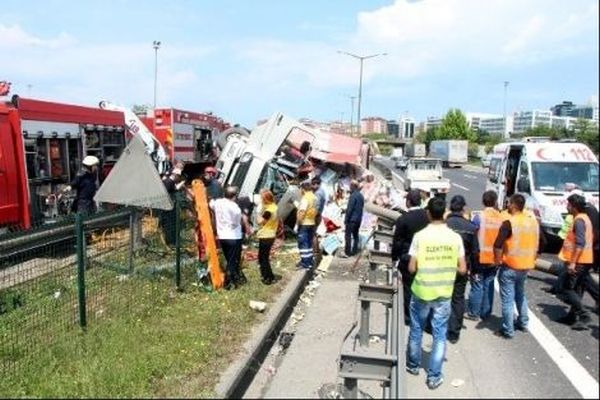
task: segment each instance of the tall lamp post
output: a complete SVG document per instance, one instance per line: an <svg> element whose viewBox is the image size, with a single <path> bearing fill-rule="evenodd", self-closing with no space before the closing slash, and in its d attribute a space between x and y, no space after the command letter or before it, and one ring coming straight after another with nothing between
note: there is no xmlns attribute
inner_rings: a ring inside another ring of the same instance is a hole
<svg viewBox="0 0 600 400"><path fill-rule="evenodd" d="M506 138L508 136L507 127L507 123L506 106L507 90L509 83L509 81L504 81L504 95L503 108L504 128L504 135L502 135Z"/></svg>
<svg viewBox="0 0 600 400"><path fill-rule="evenodd" d="M362 89L363 65L365 59L373 58L379 56L384 56L388 53L381 53L365 56L361 56L344 51L338 50L337 52L340 54L344 54L360 60L360 74L359 81L358 100L357 115L358 133L359 137L361 133L361 111Z"/></svg>
<svg viewBox="0 0 600 400"><path fill-rule="evenodd" d="M353 127L354 109L354 101L356 98L356 96L347 96L350 98L351 102L351 106L350 121L350 135L354 134L353 133Z"/></svg>
<svg viewBox="0 0 600 400"><path fill-rule="evenodd" d="M162 42L154 40L156 41L153 41L153 47L155 51L155 58L154 79L154 92L153 109L153 113L156 109L157 97L157 66L158 54L158 50L160 47L161 43Z"/></svg>

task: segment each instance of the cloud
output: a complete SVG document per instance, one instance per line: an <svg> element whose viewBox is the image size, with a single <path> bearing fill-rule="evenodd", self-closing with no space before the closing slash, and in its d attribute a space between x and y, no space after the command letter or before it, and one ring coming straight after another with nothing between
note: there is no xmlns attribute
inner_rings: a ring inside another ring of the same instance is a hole
<svg viewBox="0 0 600 400"><path fill-rule="evenodd" d="M519 69L534 66L542 68L545 63L598 53L598 0L580 0L566 5L562 0L426 0L417 1L397 0L389 5L356 14L356 28L351 32L315 22L304 22L299 27L301 32L321 31L320 38L314 40L248 36L227 41L216 34L201 41L209 46L199 46L193 43L164 43L159 52L159 73L158 94L159 104L169 104L184 108L226 110L236 118L248 119L247 115L270 114L274 109L299 108L310 111L311 102L322 104L322 98L342 91L355 93L358 83L359 60L335 52L341 50L363 55L386 52L388 56L365 60L363 84L377 84L377 90L390 98L406 89L418 96L422 87L441 77L469 76L479 71ZM2 79L12 80L14 93L33 83L33 95L57 100L93 104L104 98L123 104L152 103L154 52L149 43L128 39L99 44L84 42L70 31L44 36L16 24L0 23L0 54L11 54L11 61L2 65ZM327 100L336 107L342 100ZM441 89L428 86L430 94Z"/></svg>
<svg viewBox="0 0 600 400"><path fill-rule="evenodd" d="M55 38L45 39L32 35L26 32L18 25L14 25L8 26L0 23L0 47L8 48L37 47L53 49L58 49L73 44L74 40L71 36L63 32L56 37Z"/></svg>

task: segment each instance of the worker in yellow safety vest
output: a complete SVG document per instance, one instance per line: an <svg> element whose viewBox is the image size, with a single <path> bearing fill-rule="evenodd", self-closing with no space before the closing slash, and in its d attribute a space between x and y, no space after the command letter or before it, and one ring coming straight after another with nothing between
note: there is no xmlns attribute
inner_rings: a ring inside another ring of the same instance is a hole
<svg viewBox="0 0 600 400"><path fill-rule="evenodd" d="M318 212L318 200L312 189L312 185L310 180L305 180L300 184L302 197L297 207L297 223L298 245L300 256L300 261L296 268L312 269L314 265L313 248L313 240L315 233L315 225Z"/></svg>
<svg viewBox="0 0 600 400"><path fill-rule="evenodd" d="M407 353L406 371L414 375L418 375L421 362L421 346L423 331L431 312L431 320L433 339L433 344L429 359L429 367L427 371L427 386L433 390L443 384L442 365L445 354L446 338L451 309L451 300L456 272L464 275L467 271L464 246L460 235L448 228L444 222L445 201L437 196L428 201L427 211L430 221L429 225L414 235L409 251L410 260L408 268L410 273L415 275L411 288L412 294L410 301L410 330Z"/></svg>
<svg viewBox="0 0 600 400"><path fill-rule="evenodd" d="M472 320L486 319L490 316L493 308L494 292L494 282L498 268L498 266L494 261L494 254L493 247L501 225L504 220L500 212L497 208L497 201L498 197L496 191L490 190L483 193L482 200L484 206L484 210L473 218L473 222L478 229L477 234L479 246L479 263L471 269L470 278L470 288L468 307L468 311L465 318Z"/></svg>
<svg viewBox="0 0 600 400"><path fill-rule="evenodd" d="M573 194L567 198L567 210L573 217L573 223L564 240L562 248L558 256L565 264L568 274L564 290L567 300L572 305L568 314L556 320L571 326L576 330L588 329L586 325L591 320L589 315L582 306L581 299L586 288L592 284L590 274L590 270L593 263L593 232L592 223L585 211L586 207L586 198L577 194Z"/></svg>
<svg viewBox="0 0 600 400"><path fill-rule="evenodd" d="M502 222L498 235L494 243L494 263L500 265L499 274L500 294L502 306L502 327L494 335L509 339L513 337L515 329L526 332L528 323L527 302L525 291L525 284L529 270L534 269L536 259L540 244L541 233L537 219L530 213L525 212L525 197L520 194L513 194L508 203L508 209L510 213L510 218ZM514 306L516 302L518 317L514 323Z"/></svg>

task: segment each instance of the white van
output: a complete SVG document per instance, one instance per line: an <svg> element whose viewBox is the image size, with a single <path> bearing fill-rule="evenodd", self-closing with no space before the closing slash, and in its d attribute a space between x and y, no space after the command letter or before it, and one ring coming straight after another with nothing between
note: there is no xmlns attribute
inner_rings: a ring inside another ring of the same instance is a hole
<svg viewBox="0 0 600 400"><path fill-rule="evenodd" d="M596 156L585 144L569 141L554 141L524 138L523 141L502 143L495 146L493 150L489 168L486 189L498 192L498 204L505 207L508 197L515 193L523 193L527 199L527 207L533 210L540 220L544 232L552 239L556 239L566 213L566 195L565 184L572 183L583 191L588 202L598 208L599 198L599 165Z"/></svg>

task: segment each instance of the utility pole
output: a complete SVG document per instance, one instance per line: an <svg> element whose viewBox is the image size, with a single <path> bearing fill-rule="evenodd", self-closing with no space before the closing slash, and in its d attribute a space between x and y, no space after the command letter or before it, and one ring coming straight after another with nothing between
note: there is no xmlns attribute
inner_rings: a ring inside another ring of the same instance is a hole
<svg viewBox="0 0 600 400"><path fill-rule="evenodd" d="M353 128L354 110L354 101L356 98L356 96L349 96L351 100L351 105L350 124L350 134L352 137L353 133Z"/></svg>
<svg viewBox="0 0 600 400"><path fill-rule="evenodd" d="M153 41L153 47L155 51L155 58L154 79L154 90L153 111L153 115L156 109L157 99L157 75L158 53L158 49L160 48L161 42L157 40Z"/></svg>
<svg viewBox="0 0 600 400"><path fill-rule="evenodd" d="M507 90L509 83L509 81L504 81L504 92L503 111L504 128L504 132L503 136L506 138L508 136L507 127L507 121L506 106Z"/></svg>
<svg viewBox="0 0 600 400"><path fill-rule="evenodd" d="M363 63L365 59L373 58L379 56L384 56L388 53L383 53L370 55L366 56L361 56L344 51L338 50L337 52L340 54L344 54L360 60L360 72L359 79L358 102L357 116L358 132L359 137L361 133L361 110L362 90L363 68Z"/></svg>

